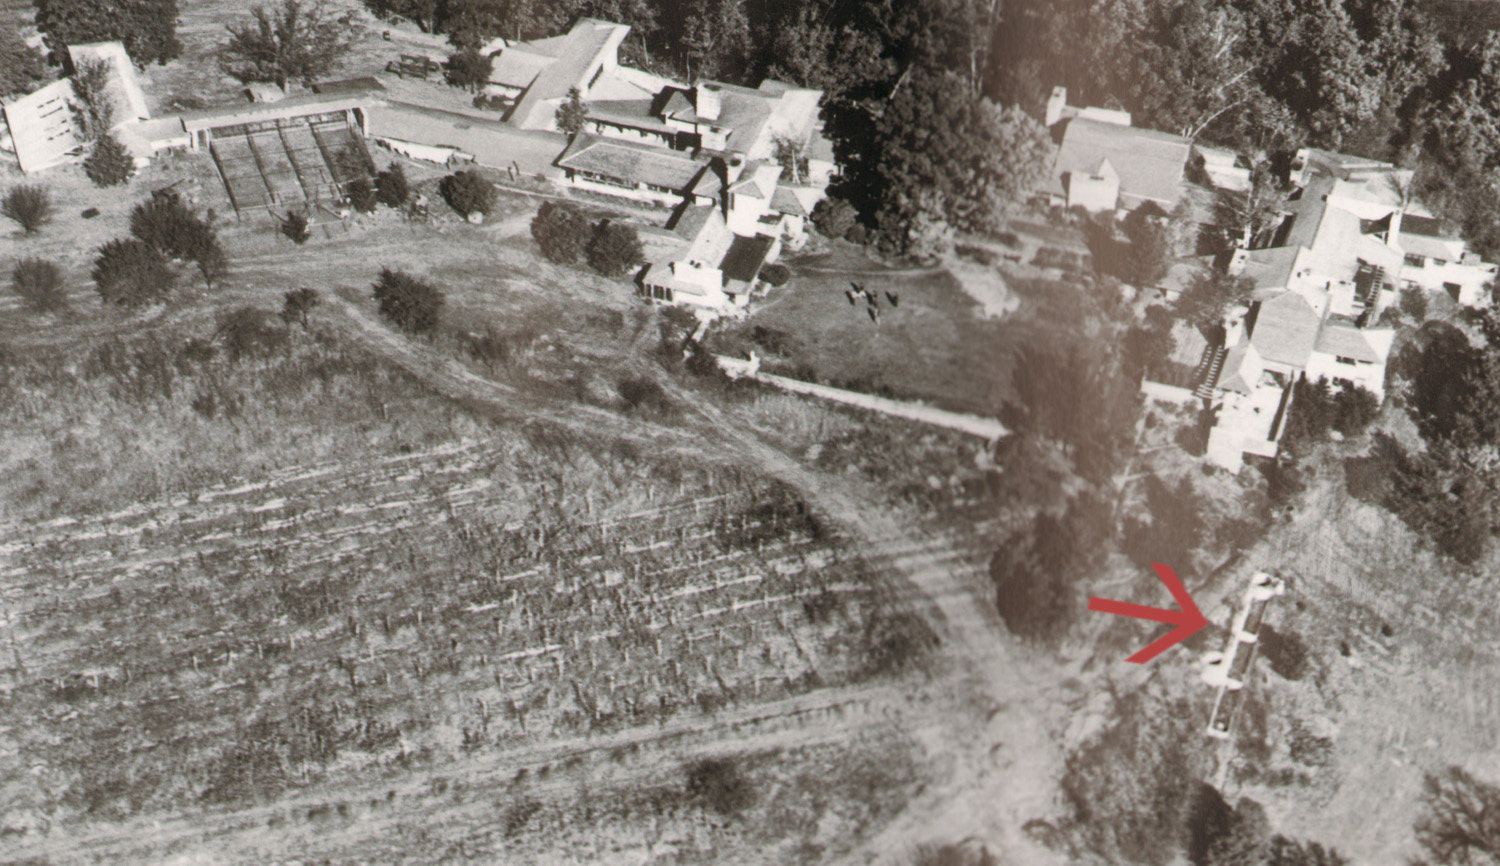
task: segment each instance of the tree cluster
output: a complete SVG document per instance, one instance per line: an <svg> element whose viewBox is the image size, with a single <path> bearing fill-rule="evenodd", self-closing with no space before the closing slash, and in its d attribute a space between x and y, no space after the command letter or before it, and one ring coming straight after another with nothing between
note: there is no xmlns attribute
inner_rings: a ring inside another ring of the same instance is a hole
<svg viewBox="0 0 1500 866"><path fill-rule="evenodd" d="M130 221L132 234L162 254L165 258L193 262L209 288L227 272L228 261L217 236L217 231L209 221L200 216L179 196L168 193L155 196L133 208Z"/></svg>
<svg viewBox="0 0 1500 866"><path fill-rule="evenodd" d="M178 18L177 0L35 0L37 28L47 36L49 44L55 49L61 49L67 45L114 40L122 41L130 57L138 64L165 63L181 55L182 45L175 35Z"/></svg>
<svg viewBox="0 0 1500 866"><path fill-rule="evenodd" d="M1305 456L1316 445L1326 440L1331 429L1346 437L1354 437L1362 434L1379 413L1380 400L1364 388L1344 383L1335 391L1324 377L1312 383L1304 378L1293 384L1292 400L1286 419L1281 447L1297 457Z"/></svg>
<svg viewBox="0 0 1500 866"><path fill-rule="evenodd" d="M28 45L12 29L0 29L0 99L27 94L51 79L42 53Z"/></svg>
<svg viewBox="0 0 1500 866"><path fill-rule="evenodd" d="M644 261L644 251L635 227L605 218L591 225L587 217L575 206L567 203L548 201L541 206L531 224L531 232L546 258L560 264L573 264L584 258L593 269L606 276L619 277Z"/></svg>
<svg viewBox="0 0 1500 866"><path fill-rule="evenodd" d="M1072 501L1060 518L1040 512L1029 528L1008 539L993 556L988 570L995 587L997 610L1012 634L1046 644L1060 639L1073 624L1080 606L1076 585L1103 561L1112 531L1110 506L1103 500L1086 497Z"/></svg>

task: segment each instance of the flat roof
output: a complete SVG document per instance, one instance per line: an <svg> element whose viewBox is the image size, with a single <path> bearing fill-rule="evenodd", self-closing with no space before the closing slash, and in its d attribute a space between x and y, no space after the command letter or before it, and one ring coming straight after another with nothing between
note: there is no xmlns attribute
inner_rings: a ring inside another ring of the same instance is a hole
<svg viewBox="0 0 1500 866"><path fill-rule="evenodd" d="M72 153L80 149L84 143L76 136L69 97L72 93L71 81L63 78L25 96L12 100L4 105L4 113L18 161L23 172L30 173L44 170L67 161Z"/></svg>
<svg viewBox="0 0 1500 866"><path fill-rule="evenodd" d="M182 113L181 119L186 129L190 131L328 112L345 111L354 108L367 108L379 98L374 92L349 91L330 94L303 94L272 103L238 103Z"/></svg>

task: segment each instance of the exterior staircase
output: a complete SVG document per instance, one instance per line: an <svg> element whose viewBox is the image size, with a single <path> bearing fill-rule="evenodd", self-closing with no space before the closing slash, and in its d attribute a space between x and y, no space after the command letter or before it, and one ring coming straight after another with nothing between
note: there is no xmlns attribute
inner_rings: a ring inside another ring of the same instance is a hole
<svg viewBox="0 0 1500 866"><path fill-rule="evenodd" d="M1211 344L1205 348L1203 357L1195 371L1195 380L1198 384L1194 391L1194 396L1203 400L1211 400L1222 370L1227 353L1227 349L1222 345Z"/></svg>

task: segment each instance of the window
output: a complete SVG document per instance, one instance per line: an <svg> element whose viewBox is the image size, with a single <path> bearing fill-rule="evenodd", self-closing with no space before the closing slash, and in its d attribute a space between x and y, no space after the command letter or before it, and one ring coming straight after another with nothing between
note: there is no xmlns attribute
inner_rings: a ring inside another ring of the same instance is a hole
<svg viewBox="0 0 1500 866"><path fill-rule="evenodd" d="M1356 359L1350 358L1343 356L1336 356L1336 361L1341 364L1353 366L1358 365Z"/></svg>
<svg viewBox="0 0 1500 866"><path fill-rule="evenodd" d="M1407 253L1404 259L1407 266L1417 268L1421 268L1425 267L1425 257L1418 255Z"/></svg>

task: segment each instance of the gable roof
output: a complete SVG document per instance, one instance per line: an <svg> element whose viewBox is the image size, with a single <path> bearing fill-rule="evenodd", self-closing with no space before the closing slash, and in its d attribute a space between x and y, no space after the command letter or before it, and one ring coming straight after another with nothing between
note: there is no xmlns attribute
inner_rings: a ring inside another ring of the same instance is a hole
<svg viewBox="0 0 1500 866"><path fill-rule="evenodd" d="M610 23L589 18L579 20L565 36L555 61L542 68L515 107L511 120L518 126L529 128L550 126L552 109L550 101L565 98L570 88L575 87L587 92L591 71L600 66L615 52L630 30L628 25Z"/></svg>
<svg viewBox="0 0 1500 866"><path fill-rule="evenodd" d="M1297 368L1305 368L1316 341L1320 322L1318 317L1306 300L1299 293L1287 291L1253 305L1254 323L1250 341L1262 358L1269 362L1287 365Z"/></svg>
<svg viewBox="0 0 1500 866"><path fill-rule="evenodd" d="M151 117L144 95L135 74L135 68L122 42L118 41L72 44L67 49L75 70L80 62L86 59L100 60L109 65L111 74L106 85L106 91L115 107L114 120L118 124Z"/></svg>
<svg viewBox="0 0 1500 866"><path fill-rule="evenodd" d="M1106 159L1119 177L1121 198L1130 199L1126 204L1133 207L1145 200L1154 200L1170 208L1182 196L1184 169L1191 150L1191 144L1182 137L1140 128L1115 125L1076 117L1066 122L1049 185L1050 192L1064 193L1063 177L1075 173L1092 175Z"/></svg>
<svg viewBox="0 0 1500 866"><path fill-rule="evenodd" d="M726 282L733 281L749 282L754 280L775 242L774 238L762 236L747 237L743 236L735 236L719 266Z"/></svg>

